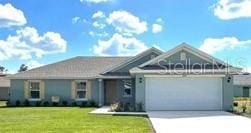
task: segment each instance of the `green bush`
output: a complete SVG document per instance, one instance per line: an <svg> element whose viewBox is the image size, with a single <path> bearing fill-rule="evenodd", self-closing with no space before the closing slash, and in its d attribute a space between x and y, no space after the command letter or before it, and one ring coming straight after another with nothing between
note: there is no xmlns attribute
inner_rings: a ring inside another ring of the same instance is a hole
<svg viewBox="0 0 251 133"><path fill-rule="evenodd" d="M30 106L30 104L29 100L26 99L23 104L25 105L23 106Z"/></svg>
<svg viewBox="0 0 251 133"><path fill-rule="evenodd" d="M15 105L18 106L20 106L21 102L18 100L17 99Z"/></svg>

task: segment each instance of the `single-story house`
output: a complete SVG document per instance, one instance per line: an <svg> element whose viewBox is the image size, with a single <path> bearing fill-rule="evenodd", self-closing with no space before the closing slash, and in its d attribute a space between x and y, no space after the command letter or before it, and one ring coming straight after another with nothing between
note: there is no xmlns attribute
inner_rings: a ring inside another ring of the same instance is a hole
<svg viewBox="0 0 251 133"><path fill-rule="evenodd" d="M234 82L233 82L235 86L237 86L234 92L234 96L239 97L251 97L251 75L248 73L240 75L234 75Z"/></svg>
<svg viewBox="0 0 251 133"><path fill-rule="evenodd" d="M0 74L0 100L8 100L9 96L10 81L10 80L6 78L6 74Z"/></svg>
<svg viewBox="0 0 251 133"><path fill-rule="evenodd" d="M25 101L23 100L36 101L46 101L50 102L55 98L61 101L65 100L69 102L77 101L78 102L89 100L97 102L99 106L108 105L115 102L122 102L128 104L142 104L144 109L146 110L226 110L231 109L234 95L233 75L241 71L241 69L227 65L222 61L203 52L187 44L184 43L168 51L164 52L155 48L151 48L135 56L127 57L113 57L91 56L80 56L58 62L37 68L15 74L9 77L11 79L10 98L10 103L14 104L16 100Z"/></svg>

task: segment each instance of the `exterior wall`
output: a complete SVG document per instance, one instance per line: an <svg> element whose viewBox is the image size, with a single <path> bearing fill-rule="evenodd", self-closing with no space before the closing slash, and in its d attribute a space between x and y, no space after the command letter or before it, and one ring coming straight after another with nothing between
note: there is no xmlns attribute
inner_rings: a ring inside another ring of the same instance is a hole
<svg viewBox="0 0 251 133"><path fill-rule="evenodd" d="M9 98L9 88L7 87L0 87L0 100L8 100Z"/></svg>
<svg viewBox="0 0 251 133"><path fill-rule="evenodd" d="M45 83L45 90L44 95L45 93L45 98L41 100L51 102L51 97L54 96L59 96L61 101L66 100L64 101L72 102L73 100L71 96L71 84L72 80L62 80L57 79L53 80L43 80ZM24 92L24 81L26 80L11 80L10 97L10 102L13 104L15 104L16 100L18 100L22 102L25 101ZM98 102L99 97L98 88L98 81L94 79L92 81L91 79L92 85L91 90L91 99L89 100L95 100L93 101Z"/></svg>
<svg viewBox="0 0 251 133"><path fill-rule="evenodd" d="M233 103L234 94L235 86L233 84L233 76L229 75L225 75L227 76L223 78L223 110L228 110L232 109ZM229 83L228 84L229 77L231 78Z"/></svg>
<svg viewBox="0 0 251 133"><path fill-rule="evenodd" d="M183 50L183 51L178 52L165 59L165 61L168 61L165 63L180 63L185 64L186 62L187 61L181 61L180 58L180 53L182 52L186 53L186 59L188 60L187 62L190 61L190 65L196 63L208 63L210 62L203 60L205 59L200 58L193 54Z"/></svg>
<svg viewBox="0 0 251 133"><path fill-rule="evenodd" d="M123 86L124 84L123 83L123 79L119 79L118 81L117 79L117 83L118 93L117 91L118 95L117 93L119 101L123 102L124 103L129 103L134 104L135 102L135 86L134 88L135 84L135 80L134 79L130 79L132 80L132 96L130 97L124 97L123 94L123 88L124 90Z"/></svg>
<svg viewBox="0 0 251 133"><path fill-rule="evenodd" d="M232 108L234 93L234 89L236 88L233 84L233 76L229 76L231 77L230 83L227 82L228 78L228 76L227 76L223 78L222 83L223 91L222 102L223 110L230 110ZM136 74L136 77L135 82L136 80L135 87L135 102L138 103L143 103L144 106L145 104L145 79L143 74ZM142 81L140 84L140 77Z"/></svg>
<svg viewBox="0 0 251 133"><path fill-rule="evenodd" d="M136 77L135 80L135 102L138 103L142 103L144 107L145 105L145 79L143 74L138 74L134 77Z"/></svg>
<svg viewBox="0 0 251 133"><path fill-rule="evenodd" d="M234 90L234 96L237 97L242 97L243 95L243 87L241 86L236 86Z"/></svg>
<svg viewBox="0 0 251 133"><path fill-rule="evenodd" d="M153 52L152 53L148 55L143 57L132 63L131 63L124 67L116 71L116 72L121 73L129 73L129 70L134 67L138 66L150 60L151 60L151 55L153 55L157 57L159 55Z"/></svg>
<svg viewBox="0 0 251 133"><path fill-rule="evenodd" d="M124 89L123 87L124 83L123 85L123 80L129 80L127 79L114 79L116 82L116 87L117 91L116 96L117 94L117 99L119 102L126 103L134 104L135 102L135 79L132 78L131 81L132 79L132 96L130 97L124 97L123 94L123 89ZM105 79L104 82L106 82Z"/></svg>

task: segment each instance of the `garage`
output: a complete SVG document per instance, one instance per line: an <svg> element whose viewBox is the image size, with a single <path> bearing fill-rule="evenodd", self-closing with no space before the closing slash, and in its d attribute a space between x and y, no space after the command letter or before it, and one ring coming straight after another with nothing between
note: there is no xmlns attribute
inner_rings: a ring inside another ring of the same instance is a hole
<svg viewBox="0 0 251 133"><path fill-rule="evenodd" d="M222 110L222 77L146 77L146 84L145 89L146 87L145 94L146 110Z"/></svg>

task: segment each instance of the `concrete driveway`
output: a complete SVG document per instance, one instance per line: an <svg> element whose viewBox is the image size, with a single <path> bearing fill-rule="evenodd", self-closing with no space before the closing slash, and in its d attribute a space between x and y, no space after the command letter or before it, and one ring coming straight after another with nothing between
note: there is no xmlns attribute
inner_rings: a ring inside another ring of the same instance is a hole
<svg viewBox="0 0 251 133"><path fill-rule="evenodd" d="M147 112L151 122L154 128L157 133L233 133L250 132L251 130L251 119L245 117L232 114L227 112L219 111L150 111L148 112Z"/></svg>

